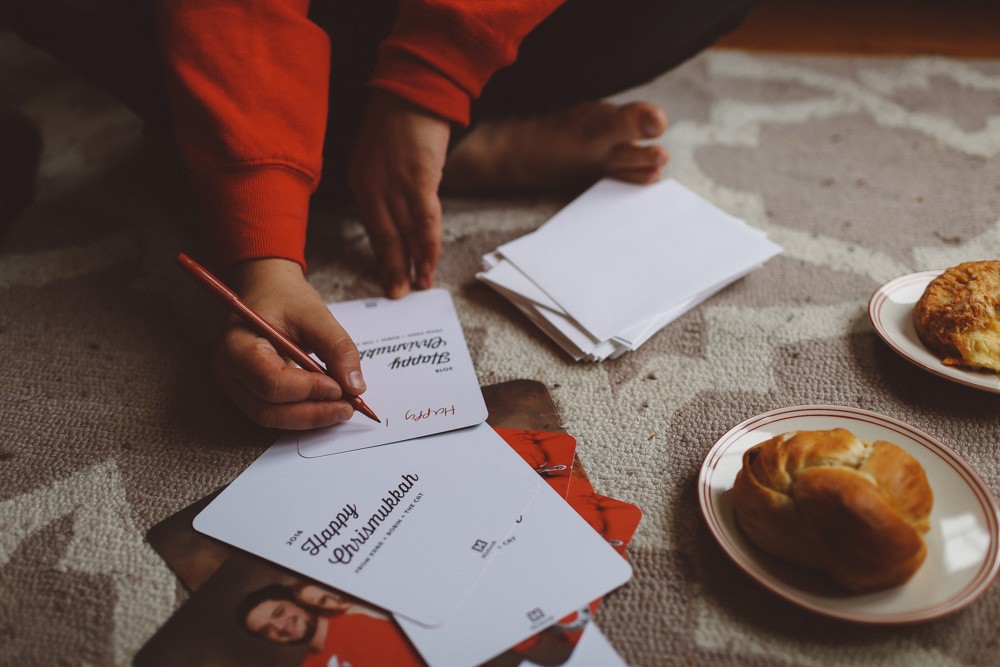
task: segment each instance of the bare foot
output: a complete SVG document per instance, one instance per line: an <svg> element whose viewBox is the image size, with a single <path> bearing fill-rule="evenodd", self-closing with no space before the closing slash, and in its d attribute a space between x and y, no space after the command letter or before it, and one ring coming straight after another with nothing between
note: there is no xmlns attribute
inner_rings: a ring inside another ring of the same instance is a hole
<svg viewBox="0 0 1000 667"><path fill-rule="evenodd" d="M643 143L664 133L667 126L666 114L658 106L645 102L633 102L621 106L603 102L588 102L545 115L484 122L476 126L450 153L445 166L441 189L454 192L500 192L566 189L584 186L604 176L642 184L657 180L669 156L664 146Z"/></svg>

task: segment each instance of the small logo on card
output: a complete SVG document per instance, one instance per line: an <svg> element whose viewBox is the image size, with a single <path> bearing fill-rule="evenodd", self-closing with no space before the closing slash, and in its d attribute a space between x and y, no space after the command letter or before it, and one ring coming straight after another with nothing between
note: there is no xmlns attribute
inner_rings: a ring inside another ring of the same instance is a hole
<svg viewBox="0 0 1000 667"><path fill-rule="evenodd" d="M478 539L472 544L472 550L478 554L480 558L486 558L492 551L497 542Z"/></svg>
<svg viewBox="0 0 1000 667"><path fill-rule="evenodd" d="M555 619L540 608L536 607L527 612L526 615L532 630L536 630L542 627L552 624Z"/></svg>

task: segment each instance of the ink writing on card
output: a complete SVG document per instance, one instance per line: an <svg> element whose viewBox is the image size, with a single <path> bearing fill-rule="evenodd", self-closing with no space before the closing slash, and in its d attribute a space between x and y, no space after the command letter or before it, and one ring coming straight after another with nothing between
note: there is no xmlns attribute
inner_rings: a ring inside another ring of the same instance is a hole
<svg viewBox="0 0 1000 667"><path fill-rule="evenodd" d="M331 304L331 312L353 332L368 389L363 398L378 415L381 424L360 417L325 429L295 434L298 453L306 459L339 454L402 441L417 441L423 437L482 423L488 415L476 372L450 295L446 291L433 289L413 293L400 301L377 300L377 307L368 308L362 300ZM307 535L314 531L306 526Z"/></svg>
<svg viewBox="0 0 1000 667"><path fill-rule="evenodd" d="M419 365L435 365L448 364L451 360L449 351L440 351L430 354L417 354L406 357L402 357L398 356L390 362L389 368L394 370Z"/></svg>
<svg viewBox="0 0 1000 667"><path fill-rule="evenodd" d="M418 494L413 500L407 496L419 480L419 476L414 473L401 474L399 484L384 492L375 510L370 514L360 512L358 504L347 503L332 516L323 527L313 533L301 544L300 549L315 557L328 548L327 561L332 564L349 564L365 545L380 532L380 528L392 518L397 507L401 505L405 508L400 514L407 514L423 494ZM401 515L381 537L368 554L368 559L382 546L383 542L398 526L402 520ZM299 539L303 531L299 531L285 543L292 544Z"/></svg>
<svg viewBox="0 0 1000 667"><path fill-rule="evenodd" d="M405 420L410 421L420 421L428 418L444 416L453 416L457 413L454 405L435 408L430 407L407 410L404 416Z"/></svg>
<svg viewBox="0 0 1000 667"><path fill-rule="evenodd" d="M419 479L416 474L403 474L401 483L395 488L390 490L381 498L382 503L370 517L367 522L354 530L354 535L339 546L333 548L328 562L332 564L349 564L353 558L368 541L378 530L379 526L385 522Z"/></svg>
<svg viewBox="0 0 1000 667"><path fill-rule="evenodd" d="M387 539L397 530L404 520L404 516L410 513L421 499L425 495L421 492L416 495L403 511L401 515L389 526L384 535L355 567L354 573L357 574L369 563L374 556L382 547Z"/></svg>
<svg viewBox="0 0 1000 667"><path fill-rule="evenodd" d="M335 537L339 537L350 521L359 517L357 506L353 504L347 504L329 520L327 525L317 532L312 534L301 546L301 550L306 551L312 556L316 555Z"/></svg>
<svg viewBox="0 0 1000 667"><path fill-rule="evenodd" d="M372 346L359 350L361 361L372 360L384 356L386 365L390 369L395 370L426 365L438 366L451 363L451 354L447 349L448 342L440 335L432 335L426 337L405 341L399 341L397 337L383 339Z"/></svg>

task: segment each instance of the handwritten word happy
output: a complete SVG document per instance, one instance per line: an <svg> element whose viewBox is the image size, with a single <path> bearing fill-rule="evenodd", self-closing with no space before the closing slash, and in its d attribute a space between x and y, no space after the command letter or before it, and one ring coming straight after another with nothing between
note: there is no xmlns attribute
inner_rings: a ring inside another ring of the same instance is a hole
<svg viewBox="0 0 1000 667"><path fill-rule="evenodd" d="M406 420L415 422L433 416L453 416L457 412L453 404L453 406L434 409L432 408L428 408L415 412L407 410L404 416Z"/></svg>

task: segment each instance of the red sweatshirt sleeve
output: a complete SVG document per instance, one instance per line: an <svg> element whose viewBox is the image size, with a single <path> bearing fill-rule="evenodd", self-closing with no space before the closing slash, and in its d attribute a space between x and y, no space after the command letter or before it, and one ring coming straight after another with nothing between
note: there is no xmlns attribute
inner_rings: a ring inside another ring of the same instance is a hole
<svg viewBox="0 0 1000 667"><path fill-rule="evenodd" d="M217 260L223 265L250 258L277 257L292 259L303 265L309 199L319 181L327 114L330 50L327 34L306 16L310 0L157 0L159 35L165 60L178 142L208 210ZM371 85L393 93L456 123L468 124L470 104L496 70L513 62L522 39L563 0L403 0L392 33L380 47L378 64Z"/></svg>
<svg viewBox="0 0 1000 667"><path fill-rule="evenodd" d="M236 0L158 0L158 29L166 66L178 142L208 211L217 261L226 264L249 258L282 257L303 263L309 199L319 180L327 112L330 51L327 34L306 17L309 0L269 0L261 3Z"/></svg>
<svg viewBox="0 0 1000 667"><path fill-rule="evenodd" d="M423 108L462 125L468 125L470 101L479 96L487 81L497 70L514 62L521 42L526 35L561 4L564 0L401 0L399 15L390 35L380 46L378 64L369 85L397 95Z"/></svg>

